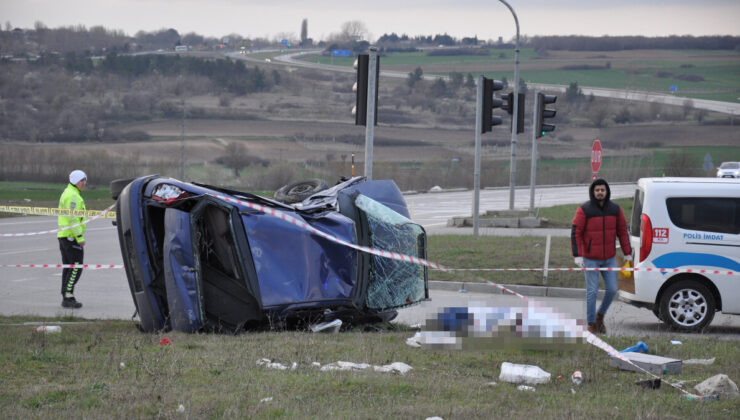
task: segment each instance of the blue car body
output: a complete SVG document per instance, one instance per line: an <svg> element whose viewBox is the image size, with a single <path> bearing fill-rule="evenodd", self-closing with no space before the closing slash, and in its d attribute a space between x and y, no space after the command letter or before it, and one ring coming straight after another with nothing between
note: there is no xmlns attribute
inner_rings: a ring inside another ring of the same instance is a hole
<svg viewBox="0 0 740 420"><path fill-rule="evenodd" d="M237 331L246 329L284 327L341 319L350 324L390 318L396 309L428 299L427 269L423 266L364 253L318 235L300 226L242 203L253 203L277 210L341 241L425 258L426 235L422 227L411 222L401 193L393 181L368 181L358 177L316 194L295 205L288 205L252 194L152 175L135 179L122 189L117 202L117 224L126 273L142 331L154 331L172 329L185 332L208 331Z"/></svg>

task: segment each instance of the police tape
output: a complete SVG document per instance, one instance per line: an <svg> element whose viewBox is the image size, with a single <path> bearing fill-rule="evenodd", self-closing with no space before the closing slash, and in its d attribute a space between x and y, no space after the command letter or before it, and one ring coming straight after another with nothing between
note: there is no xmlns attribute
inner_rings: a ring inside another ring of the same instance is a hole
<svg viewBox="0 0 740 420"><path fill-rule="evenodd" d="M56 208L19 206L12 206L0 205L0 212L21 214L30 215L55 216L91 217L101 212L98 210L72 210ZM112 211L107 211L104 217L107 218L116 218L116 212Z"/></svg>
<svg viewBox="0 0 740 420"><path fill-rule="evenodd" d="M413 263L448 272L457 271L427 260L413 256L361 246L353 244L323 232L292 216L280 211L260 205L220 195L211 195L216 198L228 202L236 203L273 216L300 227L328 240L364 252L405 262ZM629 364L655 378L660 379L660 377L639 366L598 337L581 326L579 331L588 343ZM488 281L492 284L529 302L533 302L524 296L504 286ZM693 398L700 398L688 392L678 385L665 381L671 386ZM580 268L566 271L585 271L589 270L612 271L614 269L599 268Z"/></svg>
<svg viewBox="0 0 740 420"><path fill-rule="evenodd" d="M110 212L110 210L116 205L115 203L107 208L101 211L95 211L94 216L79 223L69 226L62 228L56 229L37 232L23 233L10 233L0 234L0 237L11 237L32 236L45 234L54 233L74 228L88 223L101 217Z"/></svg>
<svg viewBox="0 0 740 420"><path fill-rule="evenodd" d="M16 265L8 264L0 264L0 268L67 268L94 269L122 269L126 267L122 264L106 264L108 265L100 264L14 264Z"/></svg>
<svg viewBox="0 0 740 420"><path fill-rule="evenodd" d="M592 271L607 271L628 270L621 268L570 268L512 269L499 268L489 269L452 269L424 259L394 252L371 248L350 243L321 231L294 217L284 212L256 204L220 195L211 195L216 198L224 201L239 204L278 218L302 228L308 231L333 242L367 253L405 262L422 265L435 269L448 272L463 271ZM587 342L606 352L611 356L618 358L657 379L661 378L636 364L598 337L587 330L581 325L578 331L585 338ZM124 265L59 264L20 264L18 265L0 265L0 268L77 268L100 269L117 269L124 268ZM489 283L502 290L521 298L531 305L534 301L502 285L489 281ZM667 382L671 386L692 397L699 398L677 385ZM91 221L110 210L111 206L96 216L80 224ZM631 271L637 271L631 267Z"/></svg>
<svg viewBox="0 0 740 420"><path fill-rule="evenodd" d="M553 268L476 268L468 269L446 268L446 271L453 272L543 272L547 271L564 272L576 272L597 271L610 272L608 271L629 272L658 272L662 274L669 273L690 273L707 274L730 275L740 275L740 272L729 270L695 269L691 268L670 268L636 267L605 267L585 268L575 267Z"/></svg>

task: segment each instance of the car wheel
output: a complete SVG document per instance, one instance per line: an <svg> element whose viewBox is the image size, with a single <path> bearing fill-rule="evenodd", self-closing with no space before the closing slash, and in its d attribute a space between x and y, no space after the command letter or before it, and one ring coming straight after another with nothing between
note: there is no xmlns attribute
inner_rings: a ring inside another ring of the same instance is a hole
<svg viewBox="0 0 740 420"><path fill-rule="evenodd" d="M110 186L110 193L112 199L116 200L126 185L135 180L135 178L127 178L123 179L119 179L111 181Z"/></svg>
<svg viewBox="0 0 740 420"><path fill-rule="evenodd" d="M316 178L292 183L282 187L275 192L274 197L276 200L287 204L297 203L305 199L318 192L328 188L328 183L324 180Z"/></svg>
<svg viewBox="0 0 740 420"><path fill-rule="evenodd" d="M707 287L697 281L691 280L684 280L676 283L669 287L664 293L661 299L660 310L661 319L667 324L675 328L688 331L699 331L706 327L712 320L716 309L714 297Z"/></svg>

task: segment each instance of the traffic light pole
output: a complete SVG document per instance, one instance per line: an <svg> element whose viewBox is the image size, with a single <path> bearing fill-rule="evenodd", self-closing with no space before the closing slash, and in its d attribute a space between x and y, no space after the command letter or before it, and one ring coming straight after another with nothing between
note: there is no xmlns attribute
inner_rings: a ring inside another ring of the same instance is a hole
<svg viewBox="0 0 740 420"><path fill-rule="evenodd" d="M475 151L474 174L474 183L473 212L474 229L473 232L474 236L478 236L479 232L479 219L480 197L480 184L481 162L481 144L482 122L483 92L483 77L479 75L477 79L477 93L476 116L475 139Z"/></svg>
<svg viewBox="0 0 740 420"><path fill-rule="evenodd" d="M515 67L513 105L512 124L511 151L510 174L510 186L509 209L514 209L516 177L516 152L518 129L517 125L518 119L519 81L519 25L517 16L512 7L504 0L498 0L502 3L510 10L514 18L516 26L515 62Z"/></svg>
<svg viewBox="0 0 740 420"><path fill-rule="evenodd" d="M375 115L375 106L377 85L376 81L376 77L378 62L377 47L370 47L369 57L368 74L367 107L365 157L365 166L364 175L368 180L372 180L374 128L376 118Z"/></svg>
<svg viewBox="0 0 740 420"><path fill-rule="evenodd" d="M530 194L529 213L532 217L534 214L534 203L536 179L537 153L537 132L539 124L536 122L539 118L538 112L539 106L540 96L535 91L535 97L533 114L535 121L533 121L532 130L532 146L531 161L530 184Z"/></svg>

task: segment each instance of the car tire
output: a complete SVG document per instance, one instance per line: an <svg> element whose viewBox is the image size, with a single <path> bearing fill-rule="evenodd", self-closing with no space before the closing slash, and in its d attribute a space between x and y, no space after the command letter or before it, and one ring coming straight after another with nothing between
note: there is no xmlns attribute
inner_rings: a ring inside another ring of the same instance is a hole
<svg viewBox="0 0 740 420"><path fill-rule="evenodd" d="M110 193L112 199L116 200L126 185L135 180L135 178L126 178L124 179L117 179L110 182Z"/></svg>
<svg viewBox="0 0 740 420"><path fill-rule="evenodd" d="M662 295L660 305L660 317L663 322L676 329L687 331L700 331L710 324L715 314L716 305L714 296L708 288L696 280L682 280L668 287Z"/></svg>
<svg viewBox="0 0 740 420"><path fill-rule="evenodd" d="M275 200L283 203L290 204L300 202L314 194L328 188L326 180L316 178L307 180L295 182L284 186L277 190L274 195Z"/></svg>

